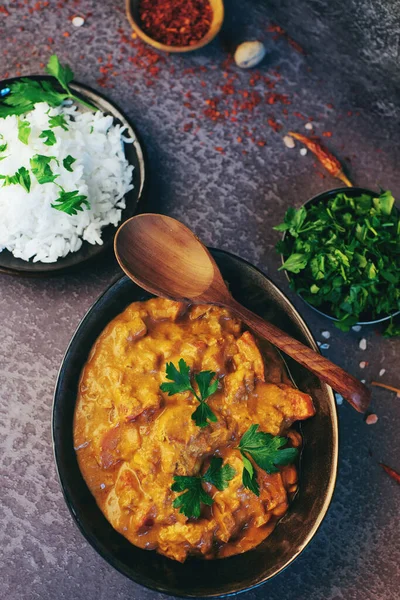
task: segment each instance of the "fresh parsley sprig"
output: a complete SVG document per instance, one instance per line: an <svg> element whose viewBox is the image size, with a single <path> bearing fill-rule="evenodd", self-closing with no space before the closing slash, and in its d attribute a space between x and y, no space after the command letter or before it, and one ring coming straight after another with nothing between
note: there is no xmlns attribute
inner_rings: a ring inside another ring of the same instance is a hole
<svg viewBox="0 0 400 600"><path fill-rule="evenodd" d="M219 457L212 457L209 468L203 476L174 476L174 482L171 487L171 491L184 492L173 501L173 508L179 508L180 512L189 518L193 517L198 518L201 512L201 504L212 505L214 501L211 497L204 489L202 484L205 482L209 483L216 487L219 491L226 489L236 473L233 467L228 464L222 466L223 459Z"/></svg>
<svg viewBox="0 0 400 600"><path fill-rule="evenodd" d="M19 119L18 117L17 125L18 131L18 139L23 143L26 145L28 144L29 138L31 131L30 123L28 121Z"/></svg>
<svg viewBox="0 0 400 600"><path fill-rule="evenodd" d="M57 141L54 132L51 130L43 130L39 136L40 139L44 139L44 144L48 146L50 146L55 145Z"/></svg>
<svg viewBox="0 0 400 600"><path fill-rule="evenodd" d="M194 378L198 388L198 394L191 384L189 365L181 358L178 363L178 370L172 362L166 364L166 377L174 383L163 383L159 388L170 396L188 391L192 393L198 401L199 405L192 415L192 418L198 427L206 427L210 422L217 422L217 417L205 401L218 389L218 380L211 381L217 373L210 371L204 371L195 375Z"/></svg>
<svg viewBox="0 0 400 600"><path fill-rule="evenodd" d="M49 126L50 128L61 127L63 130L68 131L68 124L66 120L65 115L61 114L58 115L50 116L49 115L48 123L49 121Z"/></svg>
<svg viewBox="0 0 400 600"><path fill-rule="evenodd" d="M278 466L290 464L296 459L298 452L296 448L281 448L288 443L287 438L273 435L258 430L260 425L254 424L242 435L238 448L242 456L243 464L243 472L242 477L243 485L254 493L259 497L259 485L257 479L257 473L249 457L261 468L268 473L275 473L279 471Z"/></svg>
<svg viewBox="0 0 400 600"><path fill-rule="evenodd" d="M67 192L62 188L60 188L59 196L57 197L55 201L58 204L51 204L52 207L69 215L76 215L78 211L83 211L83 203L90 210L90 204L87 199L87 196L83 195L80 195L78 190Z"/></svg>
<svg viewBox="0 0 400 600"><path fill-rule="evenodd" d="M14 83L9 84L10 92L0 99L0 118L4 118L10 115L22 115L34 109L35 103L46 102L53 107L61 105L67 99L72 99L92 110L98 110L94 106L74 94L69 87L69 83L73 80L74 74L68 65L62 66L57 56L52 54L47 64L46 71L56 79L64 91L60 92L55 89L50 81L38 81L26 78L22 78Z"/></svg>

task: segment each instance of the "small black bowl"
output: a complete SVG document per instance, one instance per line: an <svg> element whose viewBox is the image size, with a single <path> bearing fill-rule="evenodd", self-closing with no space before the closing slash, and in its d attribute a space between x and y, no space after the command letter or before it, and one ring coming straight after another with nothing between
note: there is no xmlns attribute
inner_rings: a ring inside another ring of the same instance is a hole
<svg viewBox="0 0 400 600"><path fill-rule="evenodd" d="M335 197L338 193L344 193L350 197L356 197L362 194L367 194L373 197L377 197L377 192L365 188L355 187L346 187L342 188L337 188L323 192L306 201L302 206L306 208L321 201L328 200ZM395 313L378 318L374 318L371 313L365 313L360 316L360 320L355 325L374 325L388 320L400 314L400 311L396 311ZM334 322L338 322L338 319L320 308L313 305L302 297L300 293L296 292L299 297L311 308L316 312ZM287 280L291 283L292 279L287 271L284 270ZM285 261L285 258L281 253L281 257L282 265ZM282 238L284 240L286 237L287 233L285 232ZM397 207L394 208L398 211Z"/></svg>
<svg viewBox="0 0 400 600"><path fill-rule="evenodd" d="M336 406L332 390L296 362L286 358L291 375L300 389L312 395L317 415L301 424L304 443L300 465L300 481L299 490L288 510L271 535L256 548L243 554L216 561L209 561L192 558L181 564L151 551L143 550L133 545L113 528L99 509L80 472L73 444L73 418L80 374L93 344L106 325L132 302L146 299L150 296L126 277L122 277L101 296L85 316L74 335L66 352L59 374L54 397L52 424L55 459L61 484L66 502L83 535L107 562L135 582L159 592L186 597L215 597L248 590L263 583L281 571L293 561L312 539L327 512L333 493L336 479L338 450L338 432ZM248 263L234 256L219 250L211 251L235 298L249 308L315 350L317 346L305 323L290 302L268 278Z"/></svg>
<svg viewBox="0 0 400 600"><path fill-rule="evenodd" d="M15 257L10 251L4 250L0 252L0 273L29 277L41 277L59 274L77 268L83 263L97 258L105 251L112 247L115 232L122 222L135 215L138 205L143 193L145 181L145 164L143 152L139 139L133 127L126 117L117 106L96 91L85 85L74 82L69 85L77 96L88 102L104 113L113 117L114 123L126 127L125 135L133 139L133 143L123 143L126 160L134 167L132 178L133 189L125 195L126 208L122 210L121 219L117 226L109 225L102 230L103 245L94 244L84 241L81 247L78 251L70 253L54 262L50 263L27 261ZM49 81L58 91L62 91L59 85L53 77L47 76L27 76L21 79L29 79L36 81ZM6 88L22 78L18 77L0 81L0 89ZM81 105L77 104L78 111L85 112L90 110Z"/></svg>

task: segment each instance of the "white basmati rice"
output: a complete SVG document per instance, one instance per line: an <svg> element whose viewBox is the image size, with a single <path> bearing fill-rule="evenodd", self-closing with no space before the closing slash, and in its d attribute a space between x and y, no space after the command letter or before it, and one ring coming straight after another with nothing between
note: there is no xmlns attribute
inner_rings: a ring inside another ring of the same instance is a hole
<svg viewBox="0 0 400 600"><path fill-rule="evenodd" d="M19 184L5 186L0 180L0 252L6 248L16 257L26 260L53 262L69 253L79 250L84 239L92 244L102 244L101 231L108 224L117 225L121 218L121 209L125 208L124 196L132 187L133 166L129 165L123 150L123 142L133 142L122 136L124 128L113 124L113 117L98 112L94 114L90 112L78 113L75 106L50 108L47 103L41 103L23 117L30 123L31 131L27 146L18 139L18 117L10 116L0 120L0 144L7 144L6 151L0 155L7 157L0 161L0 175L13 175L22 165L30 171L31 185L29 193ZM53 172L60 175L55 181L66 191L77 190L86 196L90 204L90 209L83 205L83 210L74 215L69 215L51 207L60 192L56 183L39 184L31 171L30 160L36 154L55 157L59 165L53 159L50 165ZM52 129L56 137L56 144L47 147L39 136L43 130L49 130L49 116L64 114L68 125L68 132L60 127ZM72 166L73 172L66 171L62 162L69 154L76 159Z"/></svg>

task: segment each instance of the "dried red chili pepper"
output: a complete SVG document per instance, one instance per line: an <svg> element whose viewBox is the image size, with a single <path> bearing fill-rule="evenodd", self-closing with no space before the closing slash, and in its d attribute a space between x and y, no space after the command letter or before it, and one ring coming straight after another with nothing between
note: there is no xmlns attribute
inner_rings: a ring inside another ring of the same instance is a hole
<svg viewBox="0 0 400 600"><path fill-rule="evenodd" d="M143 31L153 39L161 43L171 46L184 46L193 45L204 37L208 31L210 27L213 15L209 0L140 0L139 7L139 18Z"/></svg>
<svg viewBox="0 0 400 600"><path fill-rule="evenodd" d="M380 465L389 476L395 481L399 484L400 484L400 473L399 473L390 467L382 463L379 463Z"/></svg>
<svg viewBox="0 0 400 600"><path fill-rule="evenodd" d="M338 159L316 140L313 140L295 132L287 132L290 136L304 144L318 159L320 162L331 175L339 179L349 187L353 185L343 172L343 168Z"/></svg>

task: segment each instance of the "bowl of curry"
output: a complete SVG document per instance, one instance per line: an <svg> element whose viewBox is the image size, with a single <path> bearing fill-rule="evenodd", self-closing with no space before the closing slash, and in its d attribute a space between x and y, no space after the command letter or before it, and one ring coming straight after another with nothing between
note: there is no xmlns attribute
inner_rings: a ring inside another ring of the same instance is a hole
<svg viewBox="0 0 400 600"><path fill-rule="evenodd" d="M303 368L278 354L270 344L258 339L224 308L207 305L188 305L150 296L124 276L106 291L84 318L69 346L59 374L53 406L53 435L56 461L65 499L80 529L98 552L112 565L138 583L171 595L212 597L246 590L266 581L290 563L313 537L329 506L334 487L337 464L337 431L336 408L331 390ZM249 264L220 250L212 252L235 298L314 348L315 342L297 312L271 281Z"/></svg>

